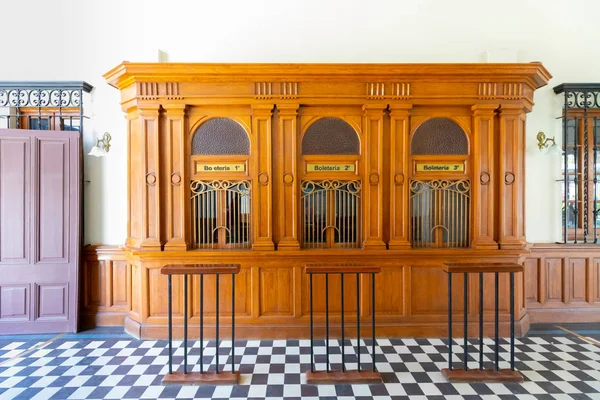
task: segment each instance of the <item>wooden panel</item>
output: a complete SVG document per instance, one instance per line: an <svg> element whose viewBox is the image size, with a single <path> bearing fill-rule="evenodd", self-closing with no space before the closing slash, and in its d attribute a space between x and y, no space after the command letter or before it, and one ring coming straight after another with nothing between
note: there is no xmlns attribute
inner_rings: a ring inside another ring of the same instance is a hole
<svg viewBox="0 0 600 400"><path fill-rule="evenodd" d="M409 115L407 106L398 105L394 105L390 114L390 164L391 168L390 179L391 196L390 200L391 230L389 245L390 249L405 249L410 247L409 236L409 186L406 178L409 171L407 152L409 148Z"/></svg>
<svg viewBox="0 0 600 400"><path fill-rule="evenodd" d="M69 208L69 200L68 139L37 138L36 175L38 180L39 194L36 217L39 227L37 253L37 262L64 263L68 262L69 228L70 213Z"/></svg>
<svg viewBox="0 0 600 400"><path fill-rule="evenodd" d="M524 261L525 279L525 293L524 293L526 305L533 303L540 303L540 294L538 288L539 277L538 276L539 269L540 259L536 258L530 258Z"/></svg>
<svg viewBox="0 0 600 400"><path fill-rule="evenodd" d="M272 183L273 179L272 168L271 121L273 104L256 106L252 109L252 132L254 137L253 144L254 163L255 179L253 179L253 206L254 238L253 249L260 250L274 250L274 245L272 237Z"/></svg>
<svg viewBox="0 0 600 400"><path fill-rule="evenodd" d="M136 282L135 286L132 284L132 310L138 317L138 319L141 314L142 298L142 288L140 284L142 280L141 274L142 272L140 266L137 264L132 264L132 280ZM164 301L164 291L161 296L161 301L165 302ZM166 282L166 277L164 277L164 278Z"/></svg>
<svg viewBox="0 0 600 400"><path fill-rule="evenodd" d="M166 125L164 141L168 150L160 155L167 157L166 164L165 185L167 193L166 210L166 239L165 250L187 250L185 233L188 220L187 216L188 192L187 187L188 177L186 173L187 169L187 163L185 109L185 105L166 105L165 121Z"/></svg>
<svg viewBox="0 0 600 400"><path fill-rule="evenodd" d="M250 315L251 294L250 268L242 268L239 273L235 275L235 311L237 316L246 316ZM204 278L204 315L214 317L216 312L216 276L207 274ZM220 315L231 315L231 275L222 275L219 279L219 311ZM199 286L200 278L196 276L193 279L193 295L192 304L193 316L199 316L200 293Z"/></svg>
<svg viewBox="0 0 600 400"><path fill-rule="evenodd" d="M498 249L498 245L493 239L495 234L494 213L488 211L494 209L494 188L495 184L494 155L494 121L497 104L491 105L479 105L473 107L473 118L474 136L472 152L474 158L473 167L474 174L473 181L473 196L478 203L474 210L474 236L473 247L480 248Z"/></svg>
<svg viewBox="0 0 600 400"><path fill-rule="evenodd" d="M105 261L87 261L85 267L86 268L85 281L86 286L84 291L86 300L84 306L106 306L106 301L105 296L106 292Z"/></svg>
<svg viewBox="0 0 600 400"><path fill-rule="evenodd" d="M363 185L364 195L363 205L364 209L363 223L365 236L363 248L368 249L383 248L387 247L383 241L383 223L381 214L383 209L383 150L382 146L383 134L383 111L388 105L365 105L364 108L363 135L363 139L366 143L364 147L365 151L364 174L365 181Z"/></svg>
<svg viewBox="0 0 600 400"><path fill-rule="evenodd" d="M68 285L55 283L49 284L36 284L36 290L34 298L34 306L36 310L36 320L58 320L67 319L68 313Z"/></svg>
<svg viewBox="0 0 600 400"><path fill-rule="evenodd" d="M594 266L593 273L592 286L594 289L593 291L592 302L597 304L600 303L600 259L594 258L593 261L593 268Z"/></svg>
<svg viewBox="0 0 600 400"><path fill-rule="evenodd" d="M294 295L293 284L293 270L288 268L259 268L260 280L260 316L284 315L293 316L293 299Z"/></svg>
<svg viewBox="0 0 600 400"><path fill-rule="evenodd" d="M500 149L498 153L500 157L500 188L499 207L500 227L499 242L502 249L523 248L525 244L524 229L524 207L520 204L524 202L524 157L520 154L524 154L524 109L517 107L502 107L500 114L500 140Z"/></svg>
<svg viewBox="0 0 600 400"><path fill-rule="evenodd" d="M446 315L448 309L447 280L447 274L443 272L440 268L430 267L411 267L411 315ZM453 276L452 292L453 300L453 310L459 311L463 309L463 289L464 285L462 276ZM434 286L437 290L431 290Z"/></svg>
<svg viewBox="0 0 600 400"><path fill-rule="evenodd" d="M404 275L404 268L383 268L381 272L375 276L375 293L376 291L375 305L376 315L389 315L400 316L404 315L404 299L405 293L403 289L404 285L403 279Z"/></svg>
<svg viewBox="0 0 600 400"><path fill-rule="evenodd" d="M546 301L551 301L560 302L564 301L563 296L563 259L557 258L547 258L545 267L547 271L546 276L547 297Z"/></svg>
<svg viewBox="0 0 600 400"><path fill-rule="evenodd" d="M142 220L142 239L141 246L146 247L152 250L160 250L161 242L160 191L161 183L159 177L160 172L159 159L159 113L157 108L149 108L147 109L140 109L141 129L141 141L143 181L142 190L142 204L146 207L143 207Z"/></svg>
<svg viewBox="0 0 600 400"><path fill-rule="evenodd" d="M8 285L4 284L0 286L0 322L27 321L30 319L30 309L29 302L30 296L29 289L29 285L25 284Z"/></svg>
<svg viewBox="0 0 600 400"><path fill-rule="evenodd" d="M586 302L587 286L587 259L569 258L569 271L570 273L568 285L570 294L570 302Z"/></svg>
<svg viewBox="0 0 600 400"><path fill-rule="evenodd" d="M28 263L30 254L30 210L31 188L30 165L30 138L0 138L0 263Z"/></svg>
<svg viewBox="0 0 600 400"><path fill-rule="evenodd" d="M112 261L112 275L110 279L112 282L111 295L112 293L112 300L111 302L112 306L123 307L127 307L128 303L128 290L127 280L128 270L128 266L126 261Z"/></svg>
<svg viewBox="0 0 600 400"><path fill-rule="evenodd" d="M280 152L283 156L283 162L281 166L280 189L279 220L281 235L281 239L278 243L278 250L299 250L298 229L297 223L298 217L298 185L297 162L298 153L297 146L298 127L297 114L298 104L278 106Z"/></svg>

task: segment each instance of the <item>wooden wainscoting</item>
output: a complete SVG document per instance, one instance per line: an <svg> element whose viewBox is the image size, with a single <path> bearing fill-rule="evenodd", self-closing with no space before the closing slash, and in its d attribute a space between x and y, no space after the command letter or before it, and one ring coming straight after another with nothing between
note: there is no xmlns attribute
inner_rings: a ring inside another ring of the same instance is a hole
<svg viewBox="0 0 600 400"><path fill-rule="evenodd" d="M525 260L525 272L523 280L517 278L517 330L521 335L529 329L529 322L600 322L600 249L593 245L583 246L552 244L534 244ZM133 266L128 262L126 253L118 247L104 246L87 246L84 250L84 261L81 318L82 327L124 325L137 337L165 337L166 301L152 294L166 291L166 280L160 276L153 262ZM258 260L240 254L241 271L236 282L236 313L238 317L238 334L249 337L285 336L293 332L301 336L308 335L308 309L306 276L302 272L302 264L310 259L282 258L282 254L276 253ZM376 306L380 335L431 336L446 336L446 278L437 265L401 265L388 259L382 263L383 269L376 282L377 291ZM339 307L338 278L332 277L330 302L333 324L332 329L337 329ZM315 282L316 293L315 309L319 325L322 319L324 298L322 294L324 287L319 277ZM477 314L475 301L478 288L476 278L470 281L471 291L470 323L476 324ZM457 319L462 308L462 280L458 279L453 288ZM363 315L368 326L369 308L369 283L366 277L363 288ZM228 278L223 277L222 311L229 307ZM348 292L346 304L349 320L354 317L355 307L353 294ZM197 296L193 294L191 304L191 327L197 323ZM181 328L180 307L183 301L177 296L175 316L176 332ZM503 304L501 330L506 329L508 307ZM206 302L208 335L210 333L211 304ZM212 296L213 285L207 277L207 298ZM191 280L192 294L197 291L197 277ZM455 321L457 335L463 329L459 319ZM486 277L486 285L491 291L493 286L491 277ZM352 277L347 277L347 287L352 288L354 284ZM493 304L486 297L486 310ZM182 286L177 276L173 284ZM138 284L132 286L132 274ZM494 327L486 321L486 330ZM474 325L468 329L476 334ZM383 252L391 257L395 252Z"/></svg>
<svg viewBox="0 0 600 400"><path fill-rule="evenodd" d="M126 254L119 246L84 246L83 253L82 290L80 290L80 330L96 326L122 326L126 315L131 309L131 267L127 261Z"/></svg>
<svg viewBox="0 0 600 400"><path fill-rule="evenodd" d="M525 303L532 323L541 322L555 323L566 322L600 322L600 248L596 245L534 244L525 262Z"/></svg>

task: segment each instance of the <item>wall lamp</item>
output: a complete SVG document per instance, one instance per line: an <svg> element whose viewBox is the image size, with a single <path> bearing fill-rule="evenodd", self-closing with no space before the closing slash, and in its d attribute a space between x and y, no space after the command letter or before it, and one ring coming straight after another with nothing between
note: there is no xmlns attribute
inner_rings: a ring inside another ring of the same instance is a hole
<svg viewBox="0 0 600 400"><path fill-rule="evenodd" d="M554 137L550 138L545 136L544 132L539 131L536 137L538 142L537 144L540 151L546 149L548 154L562 154L562 153L556 144Z"/></svg>
<svg viewBox="0 0 600 400"><path fill-rule="evenodd" d="M97 139L96 145L92 148L88 154L92 156L99 157L106 156L110 149L111 136L107 131L102 137Z"/></svg>

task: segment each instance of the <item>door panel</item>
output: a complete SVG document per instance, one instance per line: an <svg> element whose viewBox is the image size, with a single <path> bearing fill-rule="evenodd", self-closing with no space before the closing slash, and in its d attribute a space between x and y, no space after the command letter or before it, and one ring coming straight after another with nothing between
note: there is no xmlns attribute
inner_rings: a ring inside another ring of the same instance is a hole
<svg viewBox="0 0 600 400"><path fill-rule="evenodd" d="M39 226L38 243L38 256L37 261L43 263L68 263L69 221L69 160L68 156L69 138L38 138L37 143L37 152L35 165L39 191L37 202L36 218Z"/></svg>
<svg viewBox="0 0 600 400"><path fill-rule="evenodd" d="M27 321L29 318L29 285L2 285L0 288L0 322L11 321Z"/></svg>
<svg viewBox="0 0 600 400"><path fill-rule="evenodd" d="M30 137L19 138L0 137L0 263L29 263L30 233L30 194L31 190L30 167Z"/></svg>
<svg viewBox="0 0 600 400"><path fill-rule="evenodd" d="M80 208L80 132L0 129L0 334L75 332L77 327Z"/></svg>

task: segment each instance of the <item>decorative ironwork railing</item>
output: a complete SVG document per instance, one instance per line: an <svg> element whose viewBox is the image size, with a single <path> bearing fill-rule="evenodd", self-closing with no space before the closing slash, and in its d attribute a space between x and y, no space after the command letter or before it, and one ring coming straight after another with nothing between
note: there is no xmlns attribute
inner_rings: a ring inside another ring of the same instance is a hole
<svg viewBox="0 0 600 400"><path fill-rule="evenodd" d="M245 249L251 247L251 181L232 181L224 180L204 181L196 180L191 182L192 219L193 247L202 249L223 248Z"/></svg>
<svg viewBox="0 0 600 400"><path fill-rule="evenodd" d="M361 248L361 182L356 180L349 181L333 180L324 180L322 181L303 181L301 185L302 194L303 248L312 248L337 247L342 248Z"/></svg>
<svg viewBox="0 0 600 400"><path fill-rule="evenodd" d="M453 181L449 180L433 180L427 181L413 180L410 184L411 230L412 247L444 247L459 248L470 247L470 182L466 180Z"/></svg>
<svg viewBox="0 0 600 400"><path fill-rule="evenodd" d="M0 85L0 128L47 130L73 130L82 132L83 108L83 98L85 93L89 93L93 88L90 84L83 82L20 82L2 81Z"/></svg>

